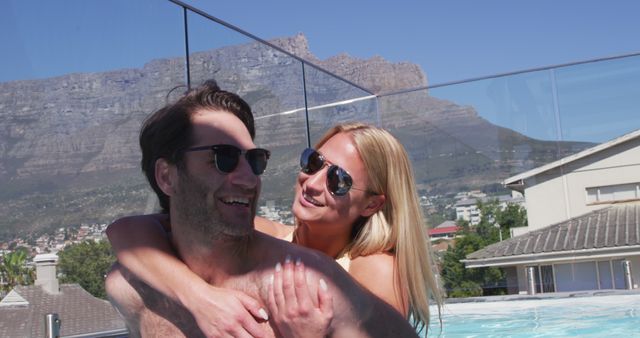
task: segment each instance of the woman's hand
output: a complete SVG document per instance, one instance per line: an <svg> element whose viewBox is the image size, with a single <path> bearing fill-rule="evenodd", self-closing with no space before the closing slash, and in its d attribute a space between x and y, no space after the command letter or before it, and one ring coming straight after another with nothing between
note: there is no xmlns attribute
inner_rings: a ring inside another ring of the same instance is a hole
<svg viewBox="0 0 640 338"><path fill-rule="evenodd" d="M191 294L192 298L184 303L195 319L199 327L206 337L265 337L265 332L258 322L263 322L268 320L268 316L266 312L255 299L239 291L214 287L205 283L195 287Z"/></svg>
<svg viewBox="0 0 640 338"><path fill-rule="evenodd" d="M298 259L294 265L288 256L283 267L278 263L269 285L269 295L268 304L272 319L281 335L285 337L324 337L328 334L329 325L333 317L333 300L327 289L326 282L320 278L315 301L313 298L307 284L305 268L302 262Z"/></svg>

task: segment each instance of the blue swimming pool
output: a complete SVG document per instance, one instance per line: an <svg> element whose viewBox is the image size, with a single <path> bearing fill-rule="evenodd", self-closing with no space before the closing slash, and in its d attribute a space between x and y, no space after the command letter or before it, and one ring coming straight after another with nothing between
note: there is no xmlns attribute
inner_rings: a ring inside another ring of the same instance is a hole
<svg viewBox="0 0 640 338"><path fill-rule="evenodd" d="M640 294L578 297L555 299L507 301L446 304L443 313L443 326L441 331L434 319L426 337L617 337L621 338L640 337Z"/></svg>

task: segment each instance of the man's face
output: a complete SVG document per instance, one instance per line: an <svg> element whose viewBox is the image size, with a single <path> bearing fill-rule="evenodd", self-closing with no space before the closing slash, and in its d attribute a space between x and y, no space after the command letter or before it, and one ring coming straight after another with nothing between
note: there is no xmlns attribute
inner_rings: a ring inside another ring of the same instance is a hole
<svg viewBox="0 0 640 338"><path fill-rule="evenodd" d="M177 184L171 199L171 214L177 216L176 220L193 230L202 234L204 240L215 239L223 235L235 237L249 234L253 228L253 224L261 183L260 177L254 174L244 154L240 157L237 167L229 173L222 172L216 168L213 152L209 150L186 152L184 157L185 167L177 171ZM243 123L236 117L230 113L222 111L201 110L192 116L193 130L193 142L191 147L215 145L232 145L244 151L255 148L249 133Z"/></svg>

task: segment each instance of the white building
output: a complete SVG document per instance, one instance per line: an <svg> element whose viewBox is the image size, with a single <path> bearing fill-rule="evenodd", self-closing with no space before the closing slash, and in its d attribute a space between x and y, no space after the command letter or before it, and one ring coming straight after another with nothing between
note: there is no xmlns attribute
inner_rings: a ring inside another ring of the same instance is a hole
<svg viewBox="0 0 640 338"><path fill-rule="evenodd" d="M524 194L528 218L528 227L519 228L514 231L514 236L531 231L603 208L619 202L640 200L640 129L623 136L551 163L509 178L503 181L504 186Z"/></svg>
<svg viewBox="0 0 640 338"><path fill-rule="evenodd" d="M482 214L478 206L478 199L474 198L466 198L456 202L454 206L456 211L456 220L462 219L469 222L470 225L478 225L480 222ZM509 204L513 204L524 205L524 199L520 193L515 193L511 195L504 195L493 197L488 197L480 198L482 203L487 203L493 200L498 200L498 206L503 210Z"/></svg>
<svg viewBox="0 0 640 338"><path fill-rule="evenodd" d="M461 219L467 221L472 225L476 225L480 223L481 213L477 206L478 203L476 199L473 198L469 199L463 199L455 203L456 217L457 220Z"/></svg>
<svg viewBox="0 0 640 338"><path fill-rule="evenodd" d="M503 182L507 187L524 193L529 227L512 229L518 236L486 247L469 255L464 261L467 268L494 266L504 268L507 273L511 293L524 293L609 289L637 289L640 279L640 131L639 130L581 152L510 178Z"/></svg>

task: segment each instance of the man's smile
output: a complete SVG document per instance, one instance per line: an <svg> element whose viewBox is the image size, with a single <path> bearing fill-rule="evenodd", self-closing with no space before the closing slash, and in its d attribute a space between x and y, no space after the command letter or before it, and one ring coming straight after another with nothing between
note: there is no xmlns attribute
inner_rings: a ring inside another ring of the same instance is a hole
<svg viewBox="0 0 640 338"><path fill-rule="evenodd" d="M239 205L247 207L249 206L249 198L243 197L231 196L233 197L223 197L219 199L225 204L230 205Z"/></svg>

